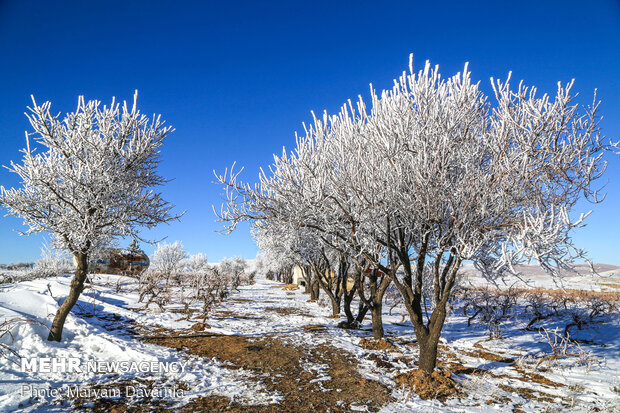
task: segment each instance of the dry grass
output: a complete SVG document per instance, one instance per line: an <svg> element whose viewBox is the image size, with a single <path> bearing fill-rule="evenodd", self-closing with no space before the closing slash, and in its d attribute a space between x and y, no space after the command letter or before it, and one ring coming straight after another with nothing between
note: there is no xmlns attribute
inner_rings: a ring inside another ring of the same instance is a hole
<svg viewBox="0 0 620 413"><path fill-rule="evenodd" d="M231 318L249 320L257 320L262 319L265 317L255 315L245 314L239 314L235 312L226 310L220 310L216 312L214 312L212 317L216 319L227 318Z"/></svg>
<svg viewBox="0 0 620 413"><path fill-rule="evenodd" d="M519 297L525 297L536 294L541 294L562 301L568 299L575 302L588 302L596 299L600 299L611 303L620 301L620 292L611 291L593 291L573 289L556 289L539 287L533 288L512 288L511 293ZM464 287L460 293L461 296L471 292L487 292L494 293L498 295L506 292L508 290L491 287ZM616 288L620 288L620 285L610 284L600 284Z"/></svg>
<svg viewBox="0 0 620 413"><path fill-rule="evenodd" d="M514 364L515 362L514 358L508 357L490 352L485 350L475 350L473 351L463 351L463 355L464 354L471 357L483 359L488 361L505 363L508 364Z"/></svg>
<svg viewBox="0 0 620 413"><path fill-rule="evenodd" d="M325 325L313 324L309 324L301 327L304 330L318 333L327 331L327 327Z"/></svg>
<svg viewBox="0 0 620 413"><path fill-rule="evenodd" d="M369 350L375 350L382 351L395 350L396 346L389 341L383 338L377 340L373 338L366 338L364 337L360 339L359 345L363 348Z"/></svg>
<svg viewBox="0 0 620 413"><path fill-rule="evenodd" d="M511 394L517 394L523 397L528 400L533 400L542 402L555 404L556 396L547 393L534 390L530 388L522 387L515 387L504 384L499 384L498 387L503 390ZM565 404L564 407L568 407Z"/></svg>
<svg viewBox="0 0 620 413"><path fill-rule="evenodd" d="M422 370L414 370L409 372L398 374L394 379L399 385L412 390L423 399L437 399L443 402L450 397L455 396L460 392L457 385L451 377L451 372L436 370L429 374Z"/></svg>
<svg viewBox="0 0 620 413"><path fill-rule="evenodd" d="M197 323L193 325L189 328L189 329L196 332L203 331L206 329L212 328L207 324L205 323Z"/></svg>

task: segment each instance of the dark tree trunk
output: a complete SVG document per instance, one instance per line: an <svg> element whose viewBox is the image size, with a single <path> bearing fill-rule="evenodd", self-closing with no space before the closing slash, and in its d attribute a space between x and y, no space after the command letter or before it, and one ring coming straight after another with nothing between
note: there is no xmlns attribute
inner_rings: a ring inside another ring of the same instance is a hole
<svg viewBox="0 0 620 413"><path fill-rule="evenodd" d="M67 317L73 307L76 303L80 295L84 288L84 283L87 277L88 263L88 258L87 254L81 253L75 253L74 255L76 259L76 271L72 281L70 291L68 296L59 308L53 321L48 337L48 341L61 341L64 324Z"/></svg>
<svg viewBox="0 0 620 413"><path fill-rule="evenodd" d="M351 289L351 290L344 292L344 296L343 305L344 311L347 318L347 323L350 327L355 320L351 308L351 304L354 297L357 289L357 285L355 283Z"/></svg>
<svg viewBox="0 0 620 413"><path fill-rule="evenodd" d="M419 361L418 365L419 369L423 370L429 373L433 372L436 366L438 345L439 337L433 340L429 335L429 338L423 341L418 340L419 348Z"/></svg>
<svg viewBox="0 0 620 413"><path fill-rule="evenodd" d="M360 301L358 308L358 314L355 321L361 324L363 321L369 309L369 307L361 302Z"/></svg>
<svg viewBox="0 0 620 413"><path fill-rule="evenodd" d="M374 303L371 309L372 321L372 325L373 337L376 339L380 339L384 337L384 332L382 320L382 302Z"/></svg>
<svg viewBox="0 0 620 413"><path fill-rule="evenodd" d="M382 303L384 295L391 281L391 279L384 275L380 277L378 270L374 269L366 276L362 272L357 280L358 285L357 289L360 297L360 301L371 310L373 334L374 338L379 339L384 336L384 331L382 323ZM367 297L364 290L364 277L368 277L370 296Z"/></svg>
<svg viewBox="0 0 620 413"><path fill-rule="evenodd" d="M314 269L320 286L330 299L332 308L332 316L337 318L340 314L340 307L343 296L347 296L347 282L349 265L345 257L341 253L336 270L332 270L329 261L326 255L324 253L322 265L314 265Z"/></svg>
<svg viewBox="0 0 620 413"><path fill-rule="evenodd" d="M429 373L432 373L436 366L438 344L446 317L445 304L443 301L438 304L433 313L426 328L422 325L415 328L419 347L419 368Z"/></svg>
<svg viewBox="0 0 620 413"><path fill-rule="evenodd" d="M317 277L319 287L323 290L328 297L329 297L332 309L332 316L337 317L340 313L340 307L341 295L338 294L338 291L334 292L330 289L330 287L328 283L330 280L325 281Z"/></svg>
<svg viewBox="0 0 620 413"><path fill-rule="evenodd" d="M455 257L456 249L449 250L449 256L441 269L443 252L436 256L433 267L434 302L435 306L430 316L425 324L422 307L424 297L422 293L423 275L426 260L429 235L427 235L420 247L415 270L412 268L407 249L403 248L396 251L404 269L405 275L402 282L397 279L396 274L392 273L390 275L403 297L406 308L414 328L419 347L419 360L418 367L428 373L432 373L436 366L437 358L437 348L446 317L446 309L462 261L460 257Z"/></svg>
<svg viewBox="0 0 620 413"><path fill-rule="evenodd" d="M344 311L347 318L347 324L350 325L354 322L354 318L355 319L351 310L351 306L352 296L351 298L347 298L347 296L345 296L343 306Z"/></svg>
<svg viewBox="0 0 620 413"><path fill-rule="evenodd" d="M311 300L313 300L318 301L320 292L320 289L319 282L315 275L313 278L311 288Z"/></svg>
<svg viewBox="0 0 620 413"><path fill-rule="evenodd" d="M291 284L293 281L293 267L291 267L283 271L283 273L282 282L286 284Z"/></svg>
<svg viewBox="0 0 620 413"><path fill-rule="evenodd" d="M328 296L330 297L332 309L332 316L335 317L339 316L340 314L340 300L337 299L337 298L332 295Z"/></svg>

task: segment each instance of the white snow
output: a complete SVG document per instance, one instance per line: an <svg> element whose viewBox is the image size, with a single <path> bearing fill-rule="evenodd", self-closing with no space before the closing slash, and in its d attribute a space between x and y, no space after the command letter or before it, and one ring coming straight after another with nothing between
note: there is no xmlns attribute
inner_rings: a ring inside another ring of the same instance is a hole
<svg viewBox="0 0 620 413"><path fill-rule="evenodd" d="M0 411L51 409L68 410L69 404L62 403L68 386L78 385L82 387L108 384L112 381L118 382L137 378L154 380L161 389L171 388L178 383L190 384L190 390L173 402L182 403L199 395L221 394L240 401L250 400L254 403L270 403L278 400L278 396L267 394L261 387L246 379L249 372L222 368L220 361L188 356L175 350L146 343L133 337L123 328L117 328L116 323L131 323L137 325L159 325L170 328L182 328L190 325L186 322L177 322L178 314L166 313L141 313L131 309L138 306L137 295L128 283L119 293L115 292L119 276L105 275L95 277L96 288L85 291L65 323L62 343L47 342L48 327L58 307L57 299L68 294L71 277L61 277L0 286L0 321L17 317L26 317L33 322L22 322L14 326L9 334L5 334L0 342L16 351L25 360L41 357L50 358L61 358L79 357L83 363L125 361L145 362L150 361L186 363L184 371L175 375L132 372L101 374L92 371L44 373L26 371L6 358L0 358ZM31 398L30 387L42 393L51 393L50 389L58 389L61 395L51 407L45 407L54 397Z"/></svg>
<svg viewBox="0 0 620 413"><path fill-rule="evenodd" d="M399 388L394 381L395 371L379 367L368 354L390 357L389 361L401 371L412 369L417 358L417 347L407 344L416 341L411 326L406 320L401 325L402 313L397 306L390 316L385 305L384 324L387 337L397 345L397 350L389 353L366 350L359 345L361 337L372 337L369 317L361 330L345 330L337 328L338 319L329 318L331 310L309 301L303 290L283 291L275 282L259 279L254 285L240 287L240 291L218 306L232 316L208 318L209 332L248 336L273 335L288 343L312 348L325 343L338 348L359 360L359 370L364 376L390 386L397 401L384 406L382 411L495 412L511 411L516 407L526 412L561 409L560 403L571 404L571 411L620 411L620 380L617 373L620 369L620 317L616 314L605 324L591 326L579 332L581 338L592 339L593 344L581 344L585 354L551 361L535 368L541 356L550 354L551 349L537 331L524 331L522 320L511 320L503 327L501 339L488 340L487 326L477 323L467 328L467 317L455 313L449 318L442 336L443 352L455 353L445 361L459 361L462 365L484 370L483 374L460 374L452 376L464 387L464 393L445 402L423 400L407 389ZM22 393L22 386L26 385L49 389L72 385L94 385L138 378L149 378L167 388L183 383L190 389L172 402L180 405L197 396L222 395L241 403L262 404L277 403L284 395L270 393L254 380L247 380L252 372L222 367L222 362L188 355L183 352L146 343L129 334L124 326L160 326L173 329L186 329L192 325L177 313L136 310L145 306L139 303L134 280L109 274L95 277L95 287L86 291L66 322L63 341L59 343L47 342L47 329L58 306L57 300L68 293L70 276L30 281L0 286L0 320L25 316L42 324L20 323L1 338L1 343L17 351L21 357L79 357L84 360L115 361L156 361L189 363L184 373L172 374L144 374L128 372L120 375L87 373L27 373L5 358L0 359L0 411L72 410L68 403L51 397L30 398ZM328 366L308 362L302 365L328 391L330 378ZM514 364L485 360L478 352L488 352L517 360ZM540 376L561 386L553 386L527 379L527 374ZM549 329L563 326L559 323L548 321L539 324ZM524 396L522 388L542 397L538 399ZM364 411L366 406L351 404L350 409ZM313 329L301 328L310 324L325 327ZM394 361L397 357L412 360L409 364L403 361ZM289 315L273 309L289 309ZM591 289L591 283L581 283L584 288ZM503 385L518 389L513 392Z"/></svg>

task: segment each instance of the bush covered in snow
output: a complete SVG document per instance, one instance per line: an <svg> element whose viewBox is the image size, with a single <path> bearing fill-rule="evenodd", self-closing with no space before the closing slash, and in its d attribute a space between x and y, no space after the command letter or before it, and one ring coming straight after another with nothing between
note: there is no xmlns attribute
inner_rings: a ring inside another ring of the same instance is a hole
<svg viewBox="0 0 620 413"><path fill-rule="evenodd" d="M214 305L224 300L241 285L253 283L254 272L247 274L248 263L243 259L238 257L223 260L218 264L210 265L205 254L199 253L191 256L186 253L181 242L178 241L172 244L159 244L150 262L154 263L149 270L142 274L139 280L139 302L144 302L146 308L155 303L162 312L171 305L181 305L180 310L190 318L194 313L198 312L204 321Z"/></svg>
<svg viewBox="0 0 620 413"><path fill-rule="evenodd" d="M30 280L40 278L45 278L65 275L73 273L75 267L70 256L63 251L44 245L42 248L41 258L34 263L21 263L17 265L6 266L8 271L0 271L0 284Z"/></svg>
<svg viewBox="0 0 620 413"><path fill-rule="evenodd" d="M150 261L150 265L148 272L157 274L168 277L176 276L184 270L189 255L185 250L181 241L176 241L172 244L164 243L159 243Z"/></svg>
<svg viewBox="0 0 620 413"><path fill-rule="evenodd" d="M72 273L75 267L71 257L66 252L46 246L43 246L41 258L36 262L32 271L33 275L37 278L41 278L55 276L59 276Z"/></svg>

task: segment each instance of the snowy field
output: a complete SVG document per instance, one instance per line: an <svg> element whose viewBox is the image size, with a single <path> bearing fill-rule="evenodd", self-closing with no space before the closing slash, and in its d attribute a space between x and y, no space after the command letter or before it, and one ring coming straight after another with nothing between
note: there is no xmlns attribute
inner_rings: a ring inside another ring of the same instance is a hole
<svg viewBox="0 0 620 413"><path fill-rule="evenodd" d="M291 405L319 411L460 412L620 411L620 318L617 313L608 314L580 330L575 337L579 339L562 357L553 357L552 347L538 329L525 329L528 318L514 317L504 320L498 338L489 339L489 327L475 318L468 327L468 317L456 308L444 328L438 368L450 370L460 390L443 401L421 398L398 379L400 374L413 370L417 355L415 336L400 307L385 305L384 323L388 341L380 351L366 345L372 336L369 317L361 330L346 330L336 327L340 320L328 317L332 310L309 300L301 290L283 289L280 283L259 279L254 285L244 286L213 310L202 329L196 320L184 316L173 306L164 311L138 303L137 285L134 279L111 275L97 275L67 319L62 343L47 342L48 327L61 299L69 292L70 276L26 281L0 286L0 320L6 320L0 341L3 357L0 361L0 411L70 411L79 407L85 411L110 411L110 406L133 406L141 412L153 408L189 411L262 411L282 405L282 411L289 411ZM89 362L157 362L177 368L175 372L151 371L146 373L132 370L36 372L24 370L21 360L37 358L78 358L83 365ZM608 278L571 279L566 287L603 290L618 282L618 268L607 268ZM369 389L385 396L380 403L353 402L351 395ZM553 317L537 324L550 332L564 327L567 321ZM281 349L283 359L289 352L294 360L277 367L268 347ZM213 345L213 341L232 337L243 342L240 350ZM348 379L354 370L359 373L359 389ZM133 391L117 394L114 390L129 384ZM329 407L322 400L335 400Z"/></svg>
<svg viewBox="0 0 620 413"><path fill-rule="evenodd" d="M520 278L512 276L507 276L505 281L507 285L514 285L526 287L560 288L575 289L584 289L592 291L620 291L620 267L604 264L594 264L595 273L593 273L588 265L584 264L579 264L574 267L574 271L561 271L559 279L555 280L548 275L545 271L538 266L532 265L521 265L515 266L515 270L520 274ZM470 280L474 283L479 284L485 283L480 274L471 264L465 264L461 272L466 275L466 280Z"/></svg>

